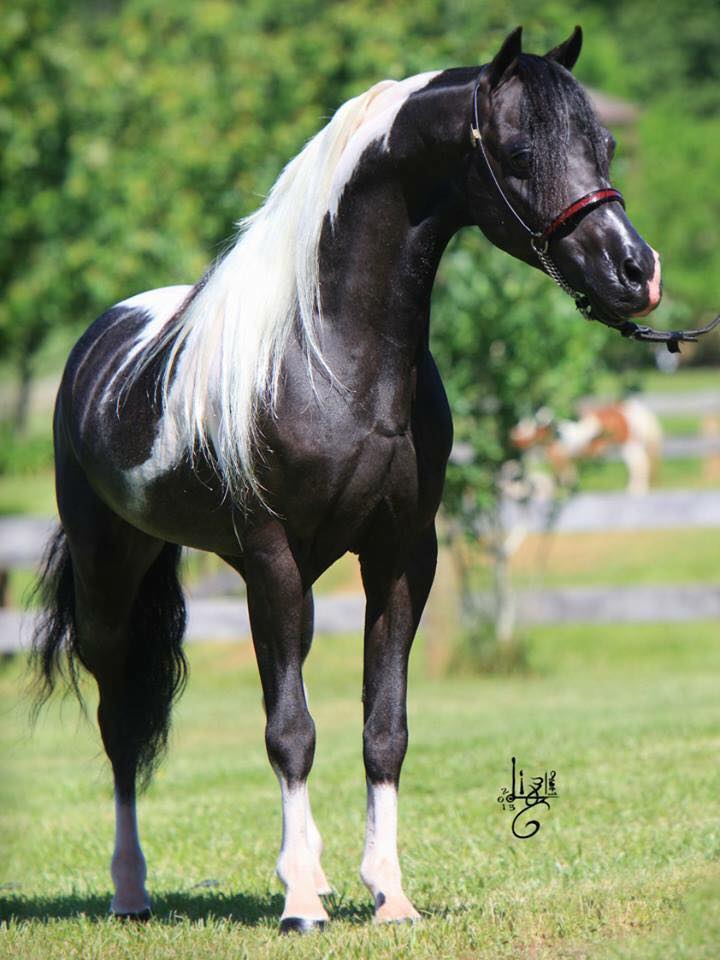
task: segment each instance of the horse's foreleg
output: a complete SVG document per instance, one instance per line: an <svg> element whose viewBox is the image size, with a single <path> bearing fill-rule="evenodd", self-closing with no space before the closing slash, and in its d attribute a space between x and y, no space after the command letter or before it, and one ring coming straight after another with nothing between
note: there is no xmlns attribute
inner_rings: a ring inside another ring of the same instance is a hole
<svg viewBox="0 0 720 960"><path fill-rule="evenodd" d="M636 495L645 495L649 489L652 465L652 461L646 448L638 441L630 440L621 446L621 455L628 472L628 481L627 492Z"/></svg>
<svg viewBox="0 0 720 960"><path fill-rule="evenodd" d="M316 891L319 895L329 895L332 891L321 864L321 857L323 849L323 842L318 828L314 820L311 809L309 791L306 791L306 804L307 836L310 849L314 857L314 872ZM314 604L312 590L308 590L304 595L303 605L301 639L301 657L304 662L311 648L314 626ZM309 706L307 687L303 684L307 706Z"/></svg>
<svg viewBox="0 0 720 960"><path fill-rule="evenodd" d="M277 873L285 888L286 896L281 921L281 932L304 931L323 926L328 916L318 894L318 885L328 885L319 866L320 840L310 813L307 782L314 756L315 730L308 708L302 680L302 662L309 645L306 622L307 605L299 571L286 544L279 543L269 553L266 548L246 561L247 594L253 637L263 689L267 719L265 736L268 755L280 783L283 815L282 845L277 864Z"/></svg>
<svg viewBox="0 0 720 960"><path fill-rule="evenodd" d="M419 920L419 915L403 890L397 847L397 796L400 773L408 742L406 706L408 658L411 646L434 575L437 553L436 532L432 529L415 545L400 571L392 567L393 558L381 553L361 555L363 577L367 598L363 692L364 714L364 756L367 784L367 818L365 844L360 873L375 902L375 921Z"/></svg>

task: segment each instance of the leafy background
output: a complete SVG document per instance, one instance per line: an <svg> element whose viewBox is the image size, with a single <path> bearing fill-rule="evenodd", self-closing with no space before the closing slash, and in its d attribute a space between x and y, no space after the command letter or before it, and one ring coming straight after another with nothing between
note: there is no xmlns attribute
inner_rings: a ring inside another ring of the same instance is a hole
<svg viewBox="0 0 720 960"><path fill-rule="evenodd" d="M510 27L524 23L527 49L543 52L581 22L587 42L576 72L583 82L641 105L641 116L630 146L621 139L616 176L638 228L664 253L666 285L670 295L700 315L713 307L720 264L718 159L720 155L720 8L711 0L670 4L603 2L422 0L415 2L265 0L158 3L154 0L94 3L59 0L18 0L0 12L0 53L4 65L0 93L0 353L30 365L48 334L64 327L73 335L109 304L142 289L195 279L232 234L234 222L257 206L281 168L341 102L382 78L489 59Z"/></svg>

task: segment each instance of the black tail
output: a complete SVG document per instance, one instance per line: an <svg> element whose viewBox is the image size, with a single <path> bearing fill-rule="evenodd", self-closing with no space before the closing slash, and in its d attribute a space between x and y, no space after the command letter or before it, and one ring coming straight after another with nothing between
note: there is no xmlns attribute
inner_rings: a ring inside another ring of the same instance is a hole
<svg viewBox="0 0 720 960"><path fill-rule="evenodd" d="M186 621L185 601L178 577L181 547L167 543L143 579L133 605L126 651L124 677L115 686L112 730L102 731L121 791L130 792L136 775L141 790L147 786L167 746L172 704L182 692L187 681L187 663L182 647ZM72 559L64 532L60 528L50 541L33 594L40 599L43 610L33 637L31 664L35 674L34 711L35 716L56 688L58 678L64 679L82 703L79 685L79 666L91 666L83 661L75 620L75 598Z"/></svg>
<svg viewBox="0 0 720 960"><path fill-rule="evenodd" d="M74 617L75 597L72 560L64 531L60 526L48 542L37 579L30 592L29 601L38 604L39 612L33 635L30 659L30 664L34 679L31 691L33 705L32 714L34 720L55 689L58 676L65 680L82 705L83 701L80 692L76 634Z"/></svg>

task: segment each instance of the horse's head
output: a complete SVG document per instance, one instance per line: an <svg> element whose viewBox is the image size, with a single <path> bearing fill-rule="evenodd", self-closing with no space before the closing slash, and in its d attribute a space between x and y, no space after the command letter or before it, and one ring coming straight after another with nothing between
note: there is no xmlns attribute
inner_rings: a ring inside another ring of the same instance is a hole
<svg viewBox="0 0 720 960"><path fill-rule="evenodd" d="M659 303L661 292L659 256L639 235L625 213L620 195L610 187L609 170L614 148L613 136L601 126L582 88L570 72L580 52L582 36L579 26L569 39L542 57L521 53L521 28L511 33L492 62L481 71L473 95L471 134L473 141L471 180L476 222L495 245L553 275L553 265L559 273L553 278L568 290L585 296L593 316L613 324L649 313Z"/></svg>

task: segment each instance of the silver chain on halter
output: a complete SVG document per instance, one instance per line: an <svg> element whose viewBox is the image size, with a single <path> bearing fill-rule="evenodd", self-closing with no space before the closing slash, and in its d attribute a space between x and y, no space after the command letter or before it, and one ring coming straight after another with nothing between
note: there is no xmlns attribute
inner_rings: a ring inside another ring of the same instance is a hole
<svg viewBox="0 0 720 960"><path fill-rule="evenodd" d="M589 320L593 319L590 304L587 297L569 285L552 259L548 251L548 241L538 236L532 236L530 243L544 270L560 289L574 300L577 308L584 317Z"/></svg>

